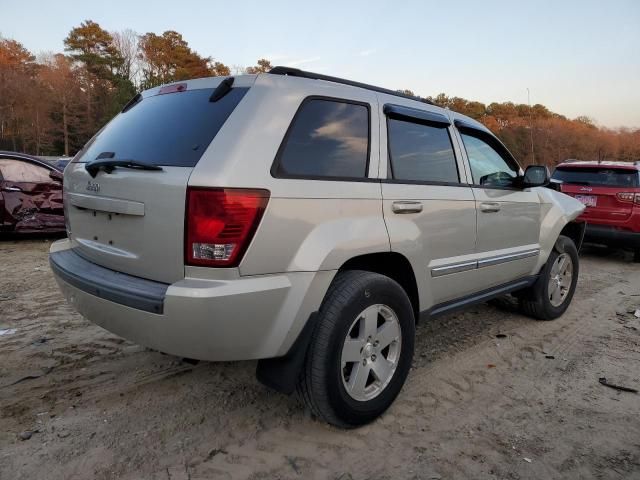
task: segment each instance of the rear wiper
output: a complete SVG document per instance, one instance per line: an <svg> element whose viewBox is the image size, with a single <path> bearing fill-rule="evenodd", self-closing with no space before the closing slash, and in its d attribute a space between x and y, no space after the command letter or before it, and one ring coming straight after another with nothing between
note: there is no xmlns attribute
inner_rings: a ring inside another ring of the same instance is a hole
<svg viewBox="0 0 640 480"><path fill-rule="evenodd" d="M124 159L103 158L103 159L98 158L98 159L85 163L85 170L94 178L100 170L104 170L106 173L110 173L117 167L130 168L135 169L159 171L164 170L159 166L134 160Z"/></svg>

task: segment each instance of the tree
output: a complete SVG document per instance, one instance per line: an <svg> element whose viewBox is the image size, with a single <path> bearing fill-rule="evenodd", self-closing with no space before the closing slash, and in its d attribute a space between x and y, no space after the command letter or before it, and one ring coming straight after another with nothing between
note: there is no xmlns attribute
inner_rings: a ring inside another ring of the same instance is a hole
<svg viewBox="0 0 640 480"><path fill-rule="evenodd" d="M82 126L83 118L82 108L84 101L84 94L76 76L76 68L70 59L61 54L55 54L43 58L40 79L48 94L49 116L51 120L49 128L50 147L62 152L65 156L70 156L71 152L77 150L84 142L85 138Z"/></svg>
<svg viewBox="0 0 640 480"><path fill-rule="evenodd" d="M109 32L101 28L99 24L90 20L86 20L78 27L73 28L64 40L65 49L79 68L75 70L76 74L85 93L86 107L86 123L87 135L90 136L110 119L135 93L135 88L126 71L125 60L121 52L117 47L113 37Z"/></svg>
<svg viewBox="0 0 640 480"><path fill-rule="evenodd" d="M578 116L575 120L575 122L581 123L590 127L594 127L595 129L595 125L593 121L590 117L586 116Z"/></svg>
<svg viewBox="0 0 640 480"><path fill-rule="evenodd" d="M140 63L139 56L140 52L139 37L137 33L129 28L121 31L111 33L112 43L121 59L121 63L117 68L117 74L122 78L127 79L135 85L139 84Z"/></svg>
<svg viewBox="0 0 640 480"><path fill-rule="evenodd" d="M219 62L215 62L209 57L202 57L191 49L188 44L178 32L172 31L165 31L161 36L153 33L146 33L140 37L140 52L139 57L142 62L142 88L148 88L170 82L195 78L222 75L229 75L230 69L225 65Z"/></svg>
<svg viewBox="0 0 640 480"><path fill-rule="evenodd" d="M224 64L216 61L217 62L212 62L210 68L212 77L213 76L228 76L232 73L231 72L230 68Z"/></svg>
<svg viewBox="0 0 640 480"><path fill-rule="evenodd" d="M34 114L34 108L37 96L38 85L37 80L38 66L33 55L18 41L0 38L0 148L20 149L25 150L30 147L29 143L39 138L38 114ZM37 146L30 146L35 150Z"/></svg>
<svg viewBox="0 0 640 480"><path fill-rule="evenodd" d="M90 20L87 20L78 27L73 28L64 40L65 50L69 52L71 57L85 66L88 72L100 79L111 79L118 71L124 62L123 58L115 45L113 36L108 32L101 28L99 24Z"/></svg>
<svg viewBox="0 0 640 480"><path fill-rule="evenodd" d="M33 71L35 64L35 57L20 43L12 39L4 39L0 36L0 65L4 67L8 67L16 69L27 70Z"/></svg>
<svg viewBox="0 0 640 480"><path fill-rule="evenodd" d="M266 73L273 68L270 61L267 59L261 58L263 59L259 59L256 66L248 67L246 68L245 73L249 74L253 74Z"/></svg>

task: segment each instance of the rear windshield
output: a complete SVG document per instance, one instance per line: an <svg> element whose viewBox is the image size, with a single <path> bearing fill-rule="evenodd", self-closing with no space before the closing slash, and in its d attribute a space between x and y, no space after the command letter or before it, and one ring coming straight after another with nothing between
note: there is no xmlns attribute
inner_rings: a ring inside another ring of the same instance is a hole
<svg viewBox="0 0 640 480"><path fill-rule="evenodd" d="M639 183L638 174L636 170L608 168L571 168L563 167L555 170L552 179L563 183L569 183L585 185L621 187L638 187Z"/></svg>
<svg viewBox="0 0 640 480"><path fill-rule="evenodd" d="M216 102L208 101L214 89L200 89L152 96L144 99L125 112L118 115L100 132L81 157L80 162L90 161L108 151L114 159L133 160L163 166L176 166L191 167L195 166L212 140L243 97L249 88L233 88L230 92Z"/></svg>

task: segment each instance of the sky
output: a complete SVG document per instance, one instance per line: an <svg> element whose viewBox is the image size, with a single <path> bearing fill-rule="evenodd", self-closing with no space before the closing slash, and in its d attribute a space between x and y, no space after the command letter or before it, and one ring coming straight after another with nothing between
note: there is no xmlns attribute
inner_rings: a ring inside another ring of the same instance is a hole
<svg viewBox="0 0 640 480"><path fill-rule="evenodd" d="M640 127L640 0L484 1L394 1L370 0L306 2L302 0L229 1L123 0L0 0L0 36L17 40L34 53L63 51L63 39L74 26L87 19L93 20L109 31L132 29L139 33L177 30L195 51L231 66L253 66L259 58L269 58L273 65L285 65L396 89L409 89L422 97L442 93L487 103L509 101L526 104L528 88L531 104L540 103L569 118L585 115L605 127Z"/></svg>

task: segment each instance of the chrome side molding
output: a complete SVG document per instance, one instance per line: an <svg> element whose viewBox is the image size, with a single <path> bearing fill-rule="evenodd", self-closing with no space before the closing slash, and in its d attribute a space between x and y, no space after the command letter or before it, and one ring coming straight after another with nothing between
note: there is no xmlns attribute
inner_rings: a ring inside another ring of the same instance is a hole
<svg viewBox="0 0 640 480"><path fill-rule="evenodd" d="M534 249L525 251L511 254L490 257L485 259L478 260L478 268L496 265L507 262L526 258L539 255L539 249Z"/></svg>
<svg viewBox="0 0 640 480"><path fill-rule="evenodd" d="M447 265L431 268L431 277L437 277L485 267L492 266L508 262L522 259L539 255L540 249L531 249L525 251L509 254L488 257L478 260L469 261L454 263Z"/></svg>
<svg viewBox="0 0 640 480"><path fill-rule="evenodd" d="M436 277L465 271L469 270L476 269L478 262L474 260L475 261L470 261L447 265L431 269L431 276Z"/></svg>

